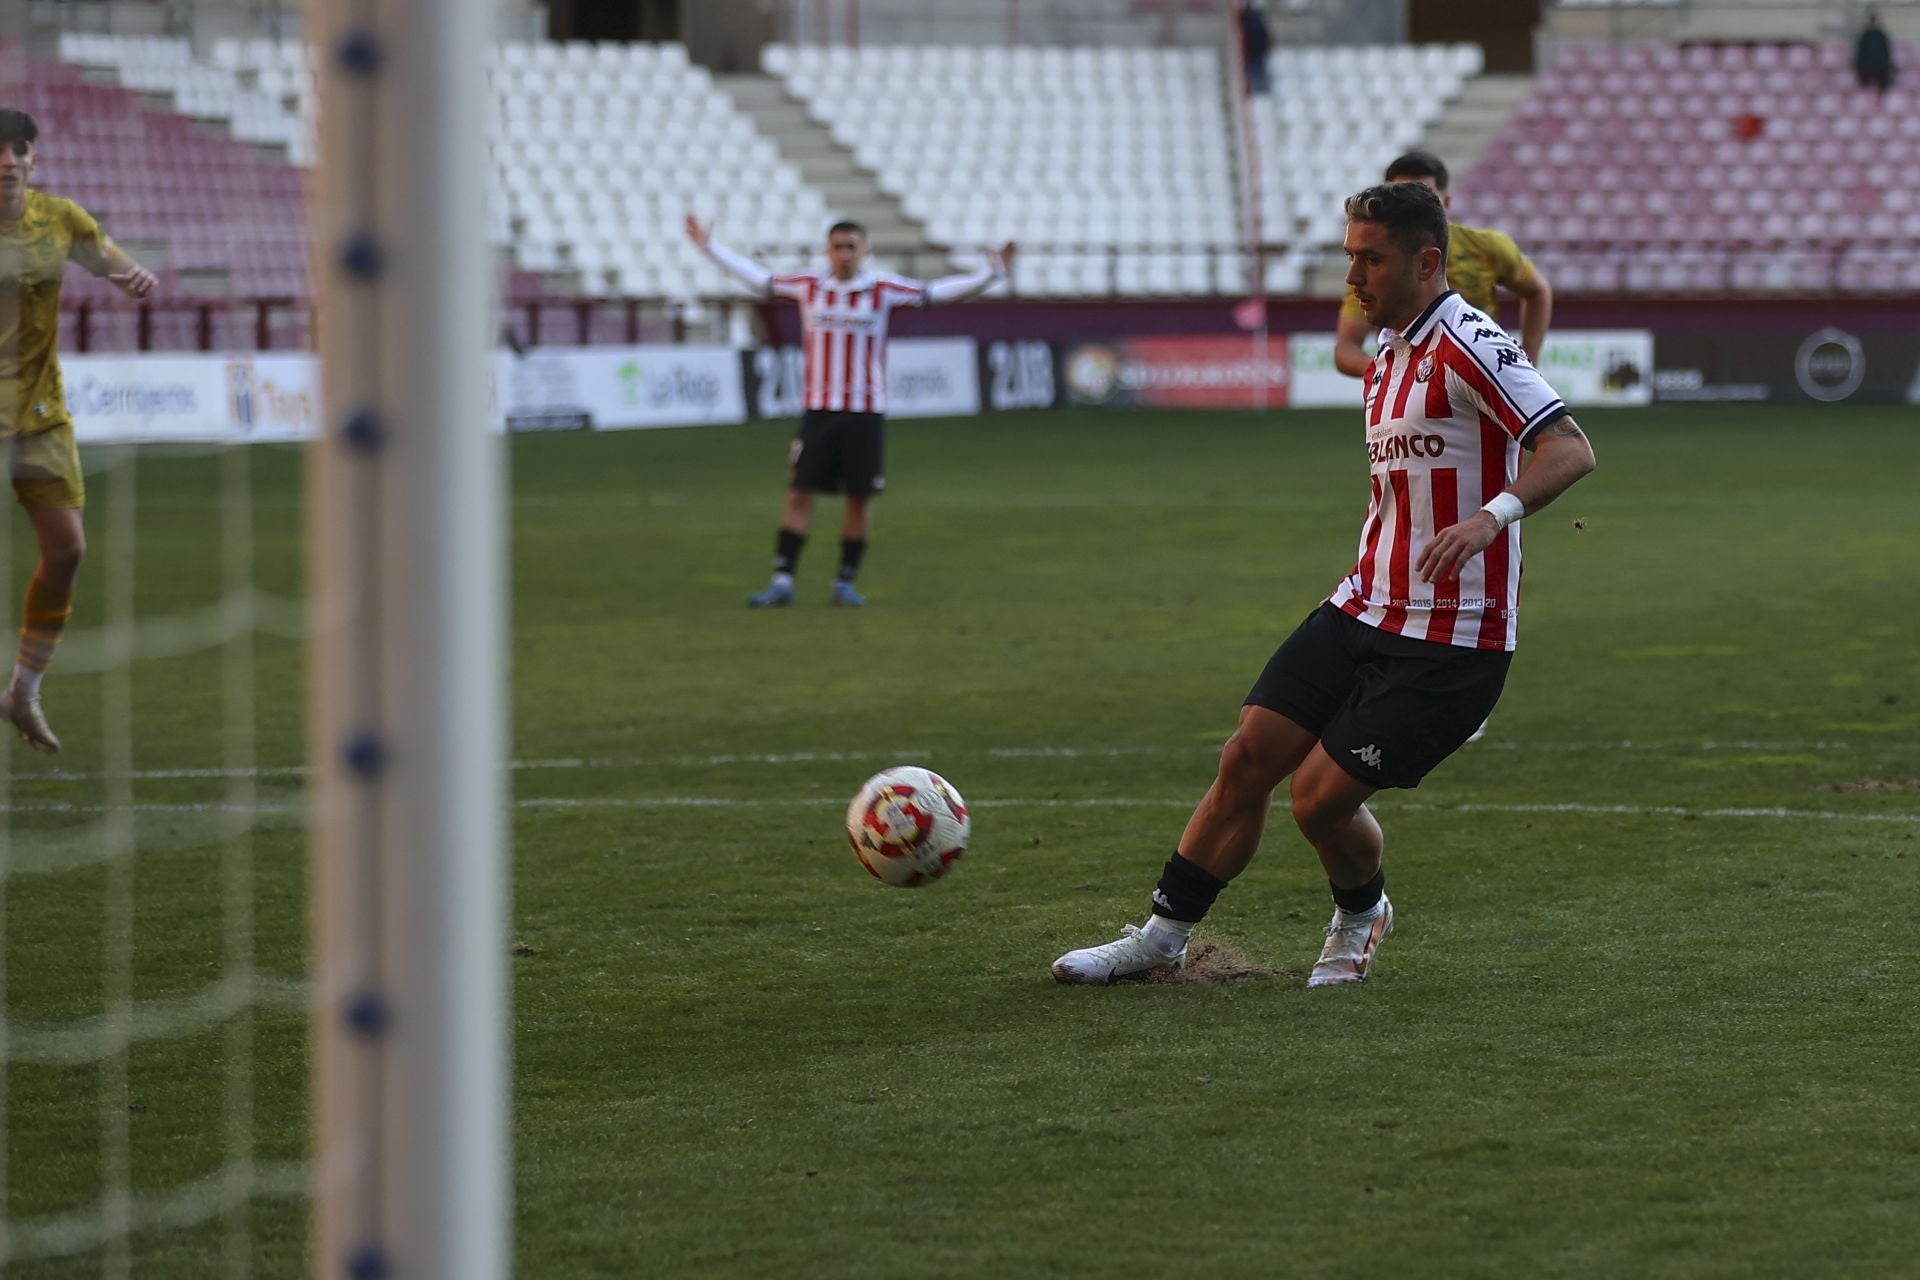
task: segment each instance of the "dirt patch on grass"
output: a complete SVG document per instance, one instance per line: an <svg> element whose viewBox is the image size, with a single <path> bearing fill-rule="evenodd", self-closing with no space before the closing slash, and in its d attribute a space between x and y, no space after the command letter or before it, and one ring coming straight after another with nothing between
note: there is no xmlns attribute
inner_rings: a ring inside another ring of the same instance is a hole
<svg viewBox="0 0 1920 1280"><path fill-rule="evenodd" d="M1889 791L1920 791L1920 778L1906 779L1882 779L1868 778L1854 781L1820 784L1817 789L1830 792L1855 793Z"/></svg>
<svg viewBox="0 0 1920 1280"><path fill-rule="evenodd" d="M1155 985L1174 985L1189 984L1222 985L1286 975L1277 970L1253 962L1230 944L1211 940L1190 942L1185 963L1180 970L1151 970L1144 980Z"/></svg>

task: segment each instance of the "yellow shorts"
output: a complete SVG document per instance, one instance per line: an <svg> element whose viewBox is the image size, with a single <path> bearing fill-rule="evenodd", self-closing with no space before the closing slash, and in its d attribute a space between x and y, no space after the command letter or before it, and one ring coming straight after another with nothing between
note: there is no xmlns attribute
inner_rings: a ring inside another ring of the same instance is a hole
<svg viewBox="0 0 1920 1280"><path fill-rule="evenodd" d="M84 480L72 424L63 423L41 431L11 436L5 442L9 457L11 478L19 503L30 510L83 507L85 503Z"/></svg>

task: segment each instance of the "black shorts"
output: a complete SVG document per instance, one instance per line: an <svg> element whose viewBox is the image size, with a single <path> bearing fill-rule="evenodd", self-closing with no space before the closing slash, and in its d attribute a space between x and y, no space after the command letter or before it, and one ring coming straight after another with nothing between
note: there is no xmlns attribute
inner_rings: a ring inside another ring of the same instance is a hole
<svg viewBox="0 0 1920 1280"><path fill-rule="evenodd" d="M884 489L884 416L877 413L806 410L790 451L790 488L801 490L831 493L843 491L851 497L869 497Z"/></svg>
<svg viewBox="0 0 1920 1280"><path fill-rule="evenodd" d="M1512 655L1505 651L1472 649L1399 636L1362 623L1327 601L1309 615L1275 652L1245 701L1280 713L1317 735L1330 756L1359 781L1377 788L1416 787L1427 773L1460 747L1488 717L1502 692Z"/></svg>

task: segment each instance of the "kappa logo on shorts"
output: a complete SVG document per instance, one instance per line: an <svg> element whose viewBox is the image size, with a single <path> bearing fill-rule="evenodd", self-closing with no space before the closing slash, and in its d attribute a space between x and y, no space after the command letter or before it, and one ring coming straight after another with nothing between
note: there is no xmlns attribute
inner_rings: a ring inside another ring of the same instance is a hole
<svg viewBox="0 0 1920 1280"><path fill-rule="evenodd" d="M1356 755L1364 765L1370 768L1378 769L1382 766L1383 756L1376 744L1369 744L1361 748L1351 749L1350 754Z"/></svg>

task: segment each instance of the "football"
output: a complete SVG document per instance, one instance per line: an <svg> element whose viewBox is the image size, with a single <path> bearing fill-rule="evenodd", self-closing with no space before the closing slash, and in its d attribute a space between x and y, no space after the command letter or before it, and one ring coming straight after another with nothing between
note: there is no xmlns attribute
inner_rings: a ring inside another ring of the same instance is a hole
<svg viewBox="0 0 1920 1280"><path fill-rule="evenodd" d="M847 833L854 854L869 873L884 883L899 887L915 887L943 877L966 850L970 835L969 811L957 790L937 773L915 766L894 766L874 775L859 789L847 812Z"/></svg>

